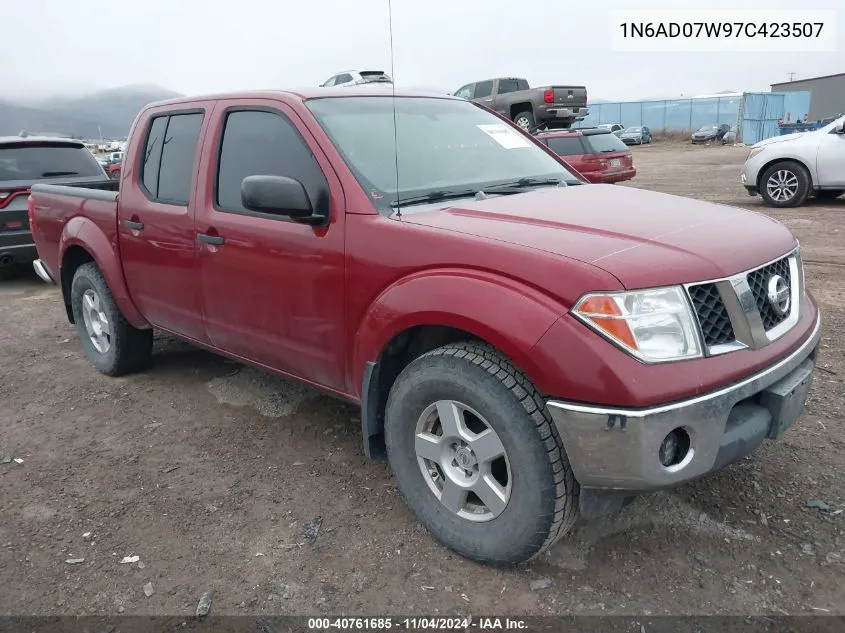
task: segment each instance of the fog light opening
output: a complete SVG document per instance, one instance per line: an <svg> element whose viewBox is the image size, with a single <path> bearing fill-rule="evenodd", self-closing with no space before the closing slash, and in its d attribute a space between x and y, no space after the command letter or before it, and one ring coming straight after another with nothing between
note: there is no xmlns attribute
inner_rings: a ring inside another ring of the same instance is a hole
<svg viewBox="0 0 845 633"><path fill-rule="evenodd" d="M668 468L679 465L686 458L690 448L690 436L684 429L679 427L671 431L664 439L659 448L658 455L659 461L664 467Z"/></svg>

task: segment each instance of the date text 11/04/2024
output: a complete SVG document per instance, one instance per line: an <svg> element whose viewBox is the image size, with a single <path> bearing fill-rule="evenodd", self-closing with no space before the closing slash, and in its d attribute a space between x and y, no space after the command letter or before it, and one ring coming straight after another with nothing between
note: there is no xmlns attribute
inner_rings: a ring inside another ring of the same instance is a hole
<svg viewBox="0 0 845 633"><path fill-rule="evenodd" d="M502 617L483 617L479 618L463 617L408 617L400 618L384 617L362 618L345 618L308 618L308 629L316 631L349 630L388 630L392 629L420 631L447 630L465 631L471 628L481 630L527 630L527 624L523 619Z"/></svg>

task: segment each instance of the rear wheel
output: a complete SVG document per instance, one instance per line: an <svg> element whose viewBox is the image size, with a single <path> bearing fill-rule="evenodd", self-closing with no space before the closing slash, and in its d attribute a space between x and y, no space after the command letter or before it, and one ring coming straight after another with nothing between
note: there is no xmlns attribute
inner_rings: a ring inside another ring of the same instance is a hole
<svg viewBox="0 0 845 633"><path fill-rule="evenodd" d="M810 176L806 169L798 163L791 161L782 161L772 165L765 170L760 179L759 191L764 201L771 206L781 208L794 207L805 202L810 193Z"/></svg>
<svg viewBox="0 0 845 633"><path fill-rule="evenodd" d="M835 199L845 194L845 190L820 190L815 193L815 195L818 199L827 200Z"/></svg>
<svg viewBox="0 0 845 633"><path fill-rule="evenodd" d="M71 288L71 306L76 327L87 358L101 372L114 377L143 369L151 360L153 337L152 329L141 330L130 325L122 315L100 270L93 262L79 266L74 275Z"/></svg>
<svg viewBox="0 0 845 633"><path fill-rule="evenodd" d="M516 125L523 129L527 131L531 129L535 124L535 117L531 111L526 111L518 113L513 120Z"/></svg>
<svg viewBox="0 0 845 633"><path fill-rule="evenodd" d="M520 563L544 551L571 528L576 516L579 490L559 436L542 398L529 380L495 349L483 344L468 342L441 347L412 361L398 377L391 390L386 411L385 434L388 457L402 495L423 525L440 541L458 553L479 562L498 565Z"/></svg>

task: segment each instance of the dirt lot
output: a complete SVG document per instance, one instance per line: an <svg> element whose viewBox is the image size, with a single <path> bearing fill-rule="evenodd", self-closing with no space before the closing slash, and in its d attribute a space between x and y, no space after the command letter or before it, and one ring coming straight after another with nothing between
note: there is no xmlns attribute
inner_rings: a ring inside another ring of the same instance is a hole
<svg viewBox="0 0 845 633"><path fill-rule="evenodd" d="M73 327L67 323L57 293L28 274L0 285L0 458L20 458L0 466L0 612L6 614L192 614L203 591L214 589L213 614L419 613L586 614L845 614L845 428L845 336L845 200L773 213L745 194L737 180L746 149L668 145L635 149L635 163L641 171L633 186L755 208L786 222L802 241L808 284L824 311L823 351L805 416L780 442L768 442L754 456L722 472L675 490L640 498L612 520L582 525L538 561L520 568L499 570L479 566L450 553L425 533L400 499L387 466L363 457L357 409L162 336L157 339L156 366L146 373L117 380L101 376L84 359ZM322 520L313 544L304 537L303 525ZM532 590L531 582L548 578L550 587ZM140 562L120 564L129 555L139 556Z"/></svg>

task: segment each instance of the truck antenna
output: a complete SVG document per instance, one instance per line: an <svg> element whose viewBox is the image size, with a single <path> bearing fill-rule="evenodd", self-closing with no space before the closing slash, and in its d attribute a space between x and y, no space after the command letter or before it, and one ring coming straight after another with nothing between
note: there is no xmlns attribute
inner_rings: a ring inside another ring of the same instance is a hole
<svg viewBox="0 0 845 633"><path fill-rule="evenodd" d="M392 17L392 0L388 0L389 29L390 43L390 57L391 79L393 122L394 142L395 167L396 171L396 211L397 217L401 218L401 207L399 203L399 172L398 153L397 134L395 90L394 51L393 40Z"/></svg>

